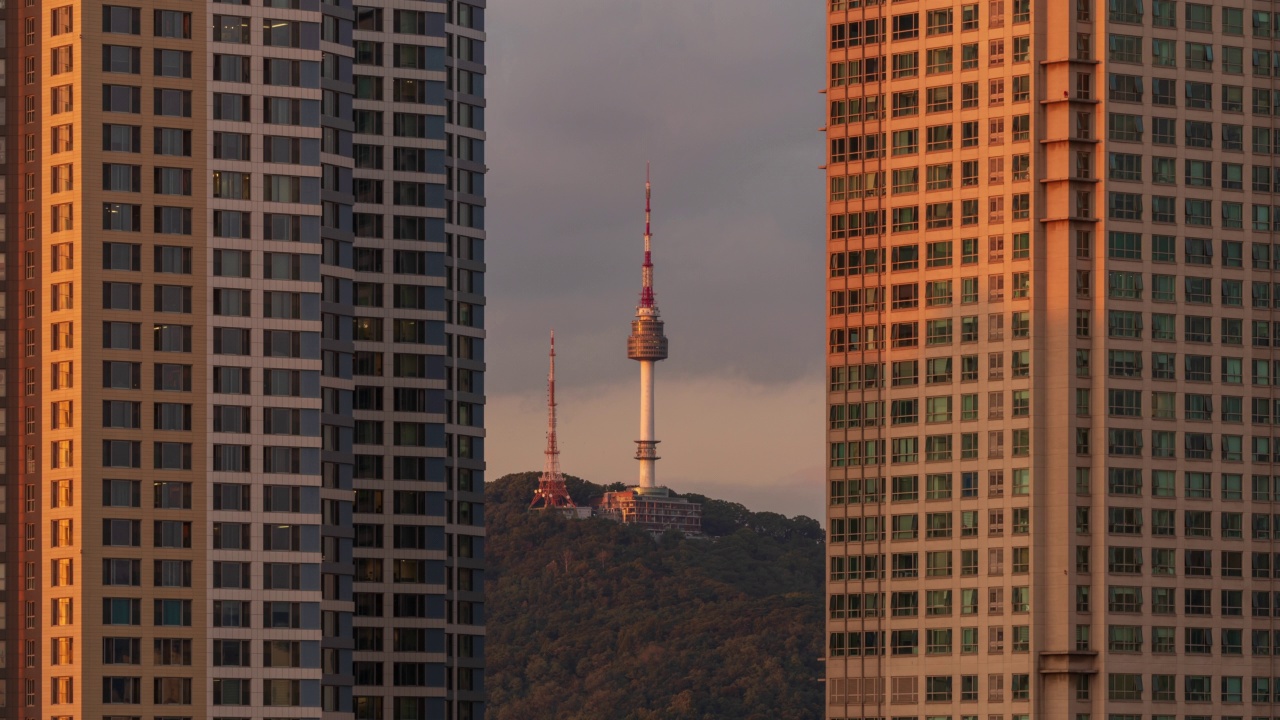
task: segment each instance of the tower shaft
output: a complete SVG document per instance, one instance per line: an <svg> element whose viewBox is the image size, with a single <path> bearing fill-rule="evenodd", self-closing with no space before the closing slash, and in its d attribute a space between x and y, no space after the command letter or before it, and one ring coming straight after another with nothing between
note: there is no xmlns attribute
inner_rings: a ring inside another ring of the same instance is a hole
<svg viewBox="0 0 1280 720"><path fill-rule="evenodd" d="M656 473L656 451L654 401L654 379L655 361L645 360L640 363L641 374L640 395L640 438L637 442L636 458L639 462L639 488L657 488Z"/></svg>

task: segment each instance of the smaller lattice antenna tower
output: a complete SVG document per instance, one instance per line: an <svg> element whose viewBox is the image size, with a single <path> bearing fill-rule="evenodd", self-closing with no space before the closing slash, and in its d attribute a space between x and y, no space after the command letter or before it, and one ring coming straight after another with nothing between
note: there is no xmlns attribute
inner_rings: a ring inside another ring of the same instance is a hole
<svg viewBox="0 0 1280 720"><path fill-rule="evenodd" d="M535 509L541 501L543 508L576 508L576 505L568 494L560 467L557 433L555 390L555 364L554 331L551 332L550 365L548 381L548 409L547 442L544 469L541 476L530 507Z"/></svg>

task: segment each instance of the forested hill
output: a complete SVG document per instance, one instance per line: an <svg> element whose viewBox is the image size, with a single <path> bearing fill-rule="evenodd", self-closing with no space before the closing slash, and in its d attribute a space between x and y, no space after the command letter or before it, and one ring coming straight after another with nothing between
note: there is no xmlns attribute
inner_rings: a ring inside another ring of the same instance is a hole
<svg viewBox="0 0 1280 720"><path fill-rule="evenodd" d="M683 497L703 504L706 540L689 540L671 532L656 542L643 531L601 519L569 520L555 513L528 511L539 474L523 473L503 477L487 485L487 684L489 720L723 720L808 720L822 716L823 594L823 547L820 523L805 517L789 519L775 513L753 513L740 505L690 494ZM567 488L580 506L611 489L570 477Z"/></svg>

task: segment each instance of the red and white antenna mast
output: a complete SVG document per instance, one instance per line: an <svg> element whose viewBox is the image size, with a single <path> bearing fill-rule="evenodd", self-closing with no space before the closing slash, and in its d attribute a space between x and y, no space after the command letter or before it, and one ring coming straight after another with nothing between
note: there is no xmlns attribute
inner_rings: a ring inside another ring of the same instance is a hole
<svg viewBox="0 0 1280 720"><path fill-rule="evenodd" d="M652 248L651 217L651 190L649 164L646 162L646 199L644 245L644 259L642 267L642 287L639 306L645 308L654 307Z"/></svg>
<svg viewBox="0 0 1280 720"><path fill-rule="evenodd" d="M545 453L544 475L560 476L559 451L558 447L555 392L555 364L554 331L552 331L550 337L549 369L548 384L548 409L547 446Z"/></svg>
<svg viewBox="0 0 1280 720"><path fill-rule="evenodd" d="M544 508L554 507L559 508L575 508L576 505L568 494L560 467L557 431L555 389L555 364L554 331L551 332L550 367L548 381L548 406L547 445L545 452L544 470L539 479L539 486L535 492L531 507L536 507L541 500Z"/></svg>

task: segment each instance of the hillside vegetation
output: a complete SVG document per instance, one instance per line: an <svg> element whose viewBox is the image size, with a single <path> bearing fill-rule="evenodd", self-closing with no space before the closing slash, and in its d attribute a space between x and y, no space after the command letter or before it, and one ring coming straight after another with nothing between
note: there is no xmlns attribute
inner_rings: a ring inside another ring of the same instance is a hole
<svg viewBox="0 0 1280 720"><path fill-rule="evenodd" d="M808 720L821 717L823 606L823 551L821 526L813 519L752 512L740 505L695 495L684 496L704 506L704 529L712 540L691 540L671 532L656 542L642 531L600 519L568 520L555 513L527 512L539 474L522 472L488 484L487 687L489 720L661 720L711 719ZM569 477L569 492L580 505L610 489Z"/></svg>

